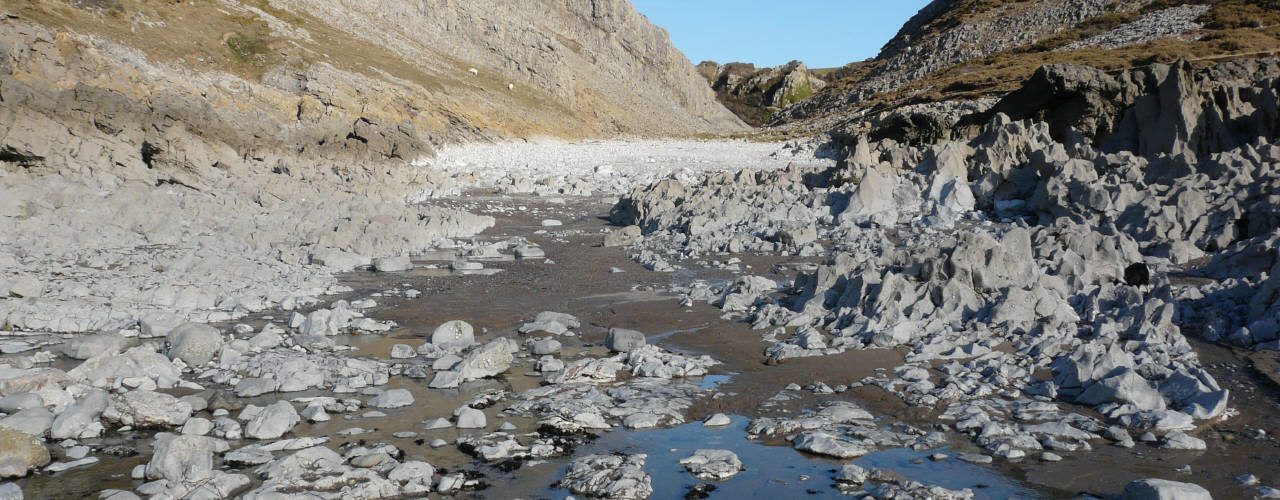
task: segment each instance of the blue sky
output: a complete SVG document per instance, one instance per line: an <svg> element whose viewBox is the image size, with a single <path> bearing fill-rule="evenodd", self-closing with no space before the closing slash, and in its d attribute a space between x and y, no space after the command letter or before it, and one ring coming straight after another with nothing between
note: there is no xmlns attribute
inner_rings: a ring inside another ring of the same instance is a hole
<svg viewBox="0 0 1280 500"><path fill-rule="evenodd" d="M736 61L755 63L759 66L776 66L798 58L814 68L834 67L873 57L907 20L926 4L928 0L632 0L637 8L653 22L669 31L675 44L695 64L703 60L714 60L721 63Z"/></svg>

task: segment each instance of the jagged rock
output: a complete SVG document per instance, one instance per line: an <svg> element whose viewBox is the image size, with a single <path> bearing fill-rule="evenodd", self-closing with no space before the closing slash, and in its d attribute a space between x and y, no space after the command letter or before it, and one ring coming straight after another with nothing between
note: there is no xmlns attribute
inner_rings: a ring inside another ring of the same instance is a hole
<svg viewBox="0 0 1280 500"><path fill-rule="evenodd" d="M486 416L482 411L468 407L461 407L454 413L457 420L456 427L460 429L477 429L486 427Z"/></svg>
<svg viewBox="0 0 1280 500"><path fill-rule="evenodd" d="M701 479L725 480L746 469L736 454L728 450L699 449L691 456L681 460L680 464L685 466L689 472Z"/></svg>
<svg viewBox="0 0 1280 500"><path fill-rule="evenodd" d="M563 335L570 330L581 326L580 321L574 316L567 314L548 311L544 311L539 313L532 322L522 324L518 331L521 333L532 333L543 332L555 335Z"/></svg>
<svg viewBox="0 0 1280 500"><path fill-rule="evenodd" d="M565 476L560 480L560 484L574 493L595 498L622 499L639 499L648 498L653 492L650 476L643 471L646 455L642 454L630 455L597 455L583 456L574 460Z"/></svg>

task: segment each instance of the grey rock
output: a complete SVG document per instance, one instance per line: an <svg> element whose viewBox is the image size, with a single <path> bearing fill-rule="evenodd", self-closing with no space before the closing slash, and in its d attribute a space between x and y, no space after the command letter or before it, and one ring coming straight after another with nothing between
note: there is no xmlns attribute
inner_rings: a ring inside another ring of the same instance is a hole
<svg viewBox="0 0 1280 500"><path fill-rule="evenodd" d="M481 411L470 407L461 407L454 413L457 420L456 427L460 429L477 429L486 427L487 423L485 414Z"/></svg>
<svg viewBox="0 0 1280 500"><path fill-rule="evenodd" d="M387 409L399 408L407 406L413 405L415 400L412 394L406 389L390 389L380 394L368 402L368 406Z"/></svg>
<svg viewBox="0 0 1280 500"><path fill-rule="evenodd" d="M171 359L181 359L189 365L194 366L202 366L213 360L223 346L223 337L217 329L207 325L195 323L188 323L179 326L166 335L168 346L168 354Z"/></svg>
<svg viewBox="0 0 1280 500"><path fill-rule="evenodd" d="M436 328L430 339L431 344L444 347L459 347L464 348L475 344L474 329L470 324L460 320L454 320L445 323Z"/></svg>
<svg viewBox="0 0 1280 500"><path fill-rule="evenodd" d="M644 334L638 331L618 328L611 328L606 337L605 346L615 352L629 352L638 348L646 344L646 339Z"/></svg>
<svg viewBox="0 0 1280 500"><path fill-rule="evenodd" d="M1130 482L1125 488L1121 498L1128 500L1211 500L1212 496L1206 489L1196 484L1158 479L1143 479Z"/></svg>
<svg viewBox="0 0 1280 500"><path fill-rule="evenodd" d="M300 416L288 401L278 401L267 406L250 419L244 426L244 435L249 438L262 440L277 439L293 429L300 420Z"/></svg>
<svg viewBox="0 0 1280 500"><path fill-rule="evenodd" d="M736 454L728 450L706 449L699 449L691 456L683 459L679 462L691 473L700 479L723 480L731 477L746 468Z"/></svg>
<svg viewBox="0 0 1280 500"><path fill-rule="evenodd" d="M404 255L399 256L376 258L372 260L373 269L379 272L402 272L412 269L413 265L409 257Z"/></svg>

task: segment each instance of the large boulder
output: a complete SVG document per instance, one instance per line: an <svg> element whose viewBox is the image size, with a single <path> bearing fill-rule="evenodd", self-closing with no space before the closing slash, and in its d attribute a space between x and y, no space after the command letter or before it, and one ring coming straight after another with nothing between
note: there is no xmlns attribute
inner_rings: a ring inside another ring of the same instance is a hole
<svg viewBox="0 0 1280 500"><path fill-rule="evenodd" d="M171 359L181 359L189 365L194 366L202 366L212 361L222 347L223 343L222 335L217 329L207 325L194 323L186 323L169 332L167 336L168 354Z"/></svg>
<svg viewBox="0 0 1280 500"><path fill-rule="evenodd" d="M49 452L41 440L26 433L5 427L0 427L0 477L21 477L26 475L30 469L46 466L51 460Z"/></svg>

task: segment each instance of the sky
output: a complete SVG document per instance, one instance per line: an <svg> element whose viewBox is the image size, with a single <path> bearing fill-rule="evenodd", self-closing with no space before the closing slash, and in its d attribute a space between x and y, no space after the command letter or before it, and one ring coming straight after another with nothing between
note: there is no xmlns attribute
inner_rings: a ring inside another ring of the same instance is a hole
<svg viewBox="0 0 1280 500"><path fill-rule="evenodd" d="M632 0L638 10L656 24L668 30L676 46L695 64L704 60L720 62L749 62L761 66L778 66L798 58L812 68L836 67L873 57L910 17L927 4L928 0Z"/></svg>

